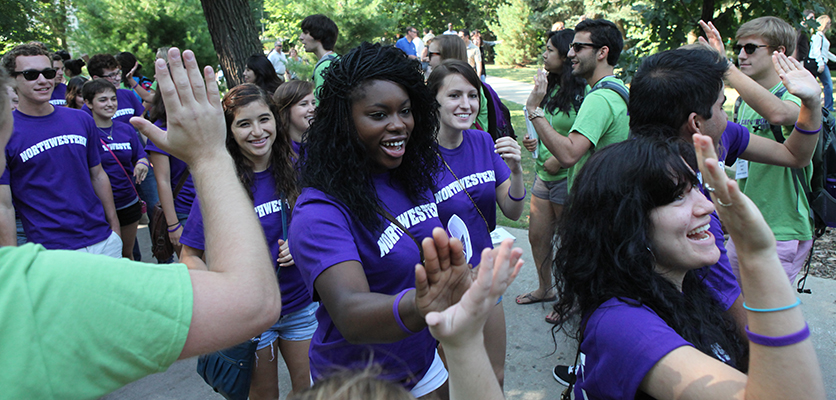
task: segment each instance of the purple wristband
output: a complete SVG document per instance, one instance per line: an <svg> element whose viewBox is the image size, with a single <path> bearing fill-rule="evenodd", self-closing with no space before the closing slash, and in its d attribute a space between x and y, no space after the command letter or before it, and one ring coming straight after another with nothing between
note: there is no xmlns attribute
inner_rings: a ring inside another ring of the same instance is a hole
<svg viewBox="0 0 836 400"><path fill-rule="evenodd" d="M410 334L414 334L418 333L411 330L404 324L400 316L399 309L399 304L405 294L409 291L415 288L409 288L405 289L398 294L393 304L393 314L396 321L400 328L406 333Z"/></svg>
<svg viewBox="0 0 836 400"><path fill-rule="evenodd" d="M511 200L516 201L520 201L524 200L527 194L527 190L524 186L524 193L522 197L517 198L512 196L510 192L510 188L509 187L508 195Z"/></svg>
<svg viewBox="0 0 836 400"><path fill-rule="evenodd" d="M821 125L815 130L805 130L798 127L797 122L794 126L795 130L802 134L811 135L818 134L821 130Z"/></svg>
<svg viewBox="0 0 836 400"><path fill-rule="evenodd" d="M773 337L757 334L750 331L747 324L745 328L748 337L751 342L757 344L770 347L781 347L796 344L805 340L810 336L809 324L805 323L805 328L795 333L784 336L777 337Z"/></svg>
<svg viewBox="0 0 836 400"><path fill-rule="evenodd" d="M181 226L181 225L178 221L178 223L174 225L174 229L170 229L170 227L167 228L167 231L170 233L172 233L178 230Z"/></svg>
<svg viewBox="0 0 836 400"><path fill-rule="evenodd" d="M142 161L140 161L136 164L140 164L144 165L149 168L151 167L149 163Z"/></svg>

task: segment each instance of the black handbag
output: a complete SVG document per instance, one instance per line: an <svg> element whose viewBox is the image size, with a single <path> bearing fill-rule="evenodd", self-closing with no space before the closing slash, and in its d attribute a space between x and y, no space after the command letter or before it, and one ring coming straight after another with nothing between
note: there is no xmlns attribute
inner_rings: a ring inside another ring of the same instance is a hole
<svg viewBox="0 0 836 400"><path fill-rule="evenodd" d="M198 358L197 373L217 392L227 399L232 400L247 400L251 382L255 359L255 354L259 338L253 338L241 344L209 354L202 355Z"/></svg>

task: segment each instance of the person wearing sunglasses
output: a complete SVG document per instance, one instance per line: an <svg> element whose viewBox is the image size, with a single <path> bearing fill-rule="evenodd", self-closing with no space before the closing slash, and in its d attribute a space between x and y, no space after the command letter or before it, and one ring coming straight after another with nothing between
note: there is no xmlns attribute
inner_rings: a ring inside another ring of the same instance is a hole
<svg viewBox="0 0 836 400"><path fill-rule="evenodd" d="M121 84L122 80L122 73L120 65L115 57L109 54L96 54L90 58L87 65L87 69L92 79L101 78L108 80L118 88ZM125 123L129 123L130 118L134 116L141 117L145 109L142 104L141 100L137 98L133 91L126 89L117 89L118 108L112 120ZM89 108L85 105L81 109L92 114ZM134 89L140 84L134 81Z"/></svg>
<svg viewBox="0 0 836 400"><path fill-rule="evenodd" d="M7 165L0 179L0 230L0 245L16 246L15 235L11 235L14 225L12 199L19 213L28 241L41 244L48 249L76 250L120 258L122 245L119 235L120 229L109 180L101 165L98 143L99 134L92 117L75 109L54 106L49 103L53 89L56 70L52 68L50 53L36 45L24 44L15 47L2 58L2 66L15 80L19 98L18 108L14 113L13 134L5 150Z"/></svg>
<svg viewBox="0 0 836 400"><path fill-rule="evenodd" d="M575 121L566 137L555 132L541 136L541 140L563 168L568 169L567 177L570 190L575 176L588 158L597 148L625 140L628 133L629 117L627 113L627 101L615 89L628 93L624 83L614 76L614 67L618 60L623 46L623 38L615 24L610 21L602 19L589 19L580 22L575 29L575 34L567 55L572 67L572 75L585 79L591 88L578 111ZM547 130L549 124L541 107L529 111L528 117L538 132Z"/></svg>
<svg viewBox="0 0 836 400"><path fill-rule="evenodd" d="M742 100L735 113L735 122L745 126L751 134L770 140L781 142L786 138L788 143L799 113L802 100L787 90L779 73L772 63L773 53L793 54L796 43L796 32L789 23L777 17L762 17L742 24L736 33L739 67L730 66L726 76L731 85L737 89ZM778 253L789 280L792 285L812 248L813 229L808 200L802 185L803 178L808 186L814 169L809 161L812 154L808 154L804 163L794 167L801 168L800 180L795 178L792 168L769 165L759 162L739 161L736 176L742 190L762 211L778 242ZM701 23L712 47L722 54L726 53L718 30L710 23ZM727 249L732 268L739 279L739 268L734 240L728 240ZM803 70L795 73L811 75L809 71Z"/></svg>

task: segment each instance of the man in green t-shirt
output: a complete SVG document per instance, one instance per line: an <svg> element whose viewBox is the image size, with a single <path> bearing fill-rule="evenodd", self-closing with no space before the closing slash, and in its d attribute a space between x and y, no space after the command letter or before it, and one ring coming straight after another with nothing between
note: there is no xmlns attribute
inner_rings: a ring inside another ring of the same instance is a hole
<svg viewBox="0 0 836 400"><path fill-rule="evenodd" d="M742 101L736 114L736 122L748 128L751 134L775 141L777 137L770 125L783 127L778 134L780 141L789 136L799 115L801 100L787 92L778 73L773 66L772 52L792 54L796 44L796 32L791 25L777 17L762 17L742 24L736 34L737 43L734 48L738 56L739 67L730 66L726 76L731 85L739 92ZM794 282L812 247L812 223L808 201L800 182L796 181L791 168L777 166L754 162L738 161L736 177L742 191L757 205L773 232L777 241L778 255L790 281ZM733 270L738 273L737 253L733 241L729 240L727 247L729 257ZM800 175L808 184L812 174L812 165L807 164Z"/></svg>
<svg viewBox="0 0 836 400"><path fill-rule="evenodd" d="M576 26L574 39L568 54L573 66L572 74L584 78L592 89L583 102L568 136L556 135L545 135L540 138L562 167L568 169L567 178L570 192L573 180L589 156L597 149L626 139L629 131L629 118L627 114L627 102L616 91L602 87L608 84L624 87L623 82L615 77L613 72L623 46L623 39L615 24L603 19L583 20ZM533 124L548 124L544 117L544 112L540 107L528 115Z"/></svg>
<svg viewBox="0 0 836 400"><path fill-rule="evenodd" d="M314 94L318 101L319 97L319 89L324 81L324 71L337 56L333 49L337 40L339 31L337 25L329 18L322 14L315 14L307 17L301 22L300 27L302 31L299 38L303 45L306 52L313 53L318 60L314 68L312 79L314 83Z"/></svg>

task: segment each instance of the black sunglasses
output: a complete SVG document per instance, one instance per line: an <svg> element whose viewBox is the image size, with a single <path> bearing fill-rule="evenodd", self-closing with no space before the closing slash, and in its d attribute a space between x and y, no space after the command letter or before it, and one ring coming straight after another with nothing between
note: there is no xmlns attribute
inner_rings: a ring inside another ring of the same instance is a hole
<svg viewBox="0 0 836 400"><path fill-rule="evenodd" d="M570 43L570 47L577 53L581 51L583 47L588 46L593 48L597 48L604 47L601 45L597 45L593 43L572 42L574 43Z"/></svg>
<svg viewBox="0 0 836 400"><path fill-rule="evenodd" d="M15 76L22 75L28 81L33 81L38 79L39 75L43 75L47 79L51 79L55 78L57 72L56 69L49 68L42 70L36 70L14 71L11 76Z"/></svg>
<svg viewBox="0 0 836 400"><path fill-rule="evenodd" d="M746 52L746 54L750 55L756 52L758 48L767 47L769 46L767 45L758 45L751 43L747 43L749 44L743 45L737 44L733 46L733 50L735 54L739 54L742 48L745 52Z"/></svg>

